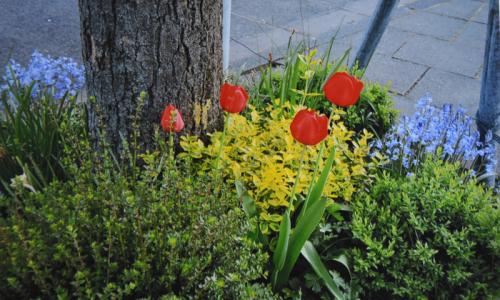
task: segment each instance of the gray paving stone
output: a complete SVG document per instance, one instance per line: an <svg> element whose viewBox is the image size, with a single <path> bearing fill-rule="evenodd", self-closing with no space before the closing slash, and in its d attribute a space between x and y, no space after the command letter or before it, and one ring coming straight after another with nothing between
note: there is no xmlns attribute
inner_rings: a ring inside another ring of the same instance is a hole
<svg viewBox="0 0 500 300"><path fill-rule="evenodd" d="M438 40L430 37L421 36L417 36L405 44L402 48L395 53L394 57L412 62L437 68L442 70L465 75L465 76L476 77L483 60L483 52L480 48L468 47L455 43Z"/></svg>
<svg viewBox="0 0 500 300"><path fill-rule="evenodd" d="M487 29L486 24L479 23L473 22L468 22L465 27L463 31L459 34L456 40L456 44L465 47L471 47L480 48L481 51L485 51L484 50L486 38L486 33Z"/></svg>
<svg viewBox="0 0 500 300"><path fill-rule="evenodd" d="M400 117L404 115L408 116L413 115L417 110L415 106L416 105L416 101L411 100L408 98L400 95L394 94L392 96L393 98L394 106L399 112Z"/></svg>
<svg viewBox="0 0 500 300"><path fill-rule="evenodd" d="M474 79L448 72L443 71L431 68L422 79L409 94L408 97L413 100L417 100L430 91L432 95L433 103L439 106L445 103L451 103L464 107L470 115L474 115L478 107L480 91L480 79Z"/></svg>
<svg viewBox="0 0 500 300"><path fill-rule="evenodd" d="M347 48L349 47L353 49L352 50L353 54L354 54L362 40L365 34L364 30L338 39L338 43L344 45L346 49Z"/></svg>
<svg viewBox="0 0 500 300"><path fill-rule="evenodd" d="M278 28L287 31L285 28L278 27L266 22L262 20L257 20L246 16L240 15L234 12L231 17L231 37L236 37L240 39L245 37L252 36L260 34L264 34L268 32Z"/></svg>
<svg viewBox="0 0 500 300"><path fill-rule="evenodd" d="M255 52L260 53L266 57L271 52L273 53L278 52L274 56L276 57L283 54L278 50L283 48L287 46L291 33L287 31L280 28L273 28L270 30L253 35L240 37L232 37L234 39L250 48Z"/></svg>
<svg viewBox="0 0 500 300"><path fill-rule="evenodd" d="M28 0L22 1L0 0L0 51L0 63L6 60L9 55L14 59L22 64L26 64L29 60L34 50L55 56L67 56L72 57L78 61L81 61L81 55L79 19L77 1L57 0L48 1L44 0Z"/></svg>
<svg viewBox="0 0 500 300"><path fill-rule="evenodd" d="M390 22L390 26L402 30L435 37L440 39L449 40L453 38L458 31L465 25L465 21L444 16L442 16L422 11L416 11L412 14L407 15L404 17L395 19Z"/></svg>
<svg viewBox="0 0 500 300"><path fill-rule="evenodd" d="M415 35L414 33L404 32L395 28L388 27L384 33L376 49L376 53L379 53L387 55L392 55L398 50L407 42L413 39Z"/></svg>
<svg viewBox="0 0 500 300"><path fill-rule="evenodd" d="M340 27L338 38L343 37L362 30L367 22L366 17L359 14L340 9L326 14L319 15L304 21L305 34L315 37L320 38L326 35L331 37Z"/></svg>
<svg viewBox="0 0 500 300"><path fill-rule="evenodd" d="M238 69L243 66L246 68L251 68L257 65L265 63L266 59L257 55L236 41L232 40L230 44L230 48L229 67L231 69Z"/></svg>
<svg viewBox="0 0 500 300"><path fill-rule="evenodd" d="M488 3L483 3L481 7L476 14L476 15L471 18L472 21L480 23L486 24L488 19L489 6Z"/></svg>
<svg viewBox="0 0 500 300"><path fill-rule="evenodd" d="M400 0L399 5L397 6L401 7L405 7L408 6L413 3L419 0Z"/></svg>
<svg viewBox="0 0 500 300"><path fill-rule="evenodd" d="M378 4L378 1L368 0L359 0L357 1L351 1L346 4L343 8L347 10L367 16L371 16L374 12Z"/></svg>
<svg viewBox="0 0 500 300"><path fill-rule="evenodd" d="M16 47L16 40L13 38L5 36L1 37L0 38L0 53L2 53L2 55L0 58L0 77L3 71L3 67L7 64L9 60L12 56ZM32 54L31 53L27 53L24 55L28 56Z"/></svg>
<svg viewBox="0 0 500 300"><path fill-rule="evenodd" d="M464 19L468 19L475 15L479 8L481 7L482 3L478 1L466 0L451 0L451 1L439 4L428 9L427 11L438 14L443 15Z"/></svg>
<svg viewBox="0 0 500 300"><path fill-rule="evenodd" d="M391 17L391 21L409 15L414 13L414 10L411 9L405 6L399 6L392 12Z"/></svg>
<svg viewBox="0 0 500 300"><path fill-rule="evenodd" d="M366 71L365 78L370 81L378 82L382 84L390 84L390 90L402 95L404 95L420 78L428 68L428 67L421 65L395 59L381 55L374 55Z"/></svg>
<svg viewBox="0 0 500 300"><path fill-rule="evenodd" d="M341 58L345 52L346 51L350 48L350 52L345 62L347 64L349 64L351 59L353 59L354 53L356 49L355 47L356 41L349 41L344 39L340 39L335 41L331 51L330 60L337 60ZM322 57L324 54L328 46L328 43L323 42L317 46L318 52L318 57Z"/></svg>
<svg viewBox="0 0 500 300"><path fill-rule="evenodd" d="M426 9L433 7L446 2L450 0L417 0L419 1L415 1L408 5L411 9L419 10Z"/></svg>
<svg viewBox="0 0 500 300"><path fill-rule="evenodd" d="M246 15L253 18L262 20L278 26L284 26L292 22L303 19L307 19L316 15L319 13L325 13L342 7L347 1L345 0L303 0L299 1L279 0L274 0L270 1L233 1L232 6L232 11L237 13Z"/></svg>

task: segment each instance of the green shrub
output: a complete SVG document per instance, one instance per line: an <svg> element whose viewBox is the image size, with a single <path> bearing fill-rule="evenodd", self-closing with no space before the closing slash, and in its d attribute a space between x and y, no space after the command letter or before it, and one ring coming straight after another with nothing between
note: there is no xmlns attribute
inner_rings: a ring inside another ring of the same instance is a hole
<svg viewBox="0 0 500 300"><path fill-rule="evenodd" d="M388 91L388 87L384 87L378 84L368 84L365 87L357 104L348 108L344 117L344 120L347 127L357 132L361 132L364 128L373 133L378 137L384 136L395 123L397 116L397 112L393 107L393 103L392 98Z"/></svg>
<svg viewBox="0 0 500 300"><path fill-rule="evenodd" d="M21 86L18 82L0 93L0 192L3 188L2 182L9 183L11 178L24 172L30 179L33 185L40 188L55 178L64 178L64 171L59 163L64 147L64 127L72 117L75 106L75 98L65 95L57 101L54 97L53 92L45 90L38 93L33 93L34 83L29 86Z"/></svg>
<svg viewBox="0 0 500 300"><path fill-rule="evenodd" d="M88 141L77 136L67 145L64 163L71 179L63 183L54 181L44 189L33 193L24 190L19 178L14 179L15 196L0 198L0 272L0 296L12 298L133 298L144 297L174 299L184 298L199 299L270 299L275 297L264 283L266 274L264 268L269 258L257 245L246 238L247 225L243 211L239 209L239 201L230 189L223 189L220 195L214 192L213 180L207 175L189 171L189 164L173 168L164 143L160 143L158 151L139 155L142 167L115 163L104 148L102 155L92 151Z"/></svg>
<svg viewBox="0 0 500 300"><path fill-rule="evenodd" d="M352 251L352 257L354 268L354 279L363 289L363 299L482 299L490 297L499 286L498 273L500 269L499 232L500 216L498 206L499 202L490 191L458 174L458 166L427 160L416 174L410 177L392 177L386 174L380 175L371 189L352 201L352 222L351 226L353 237L361 244Z"/></svg>

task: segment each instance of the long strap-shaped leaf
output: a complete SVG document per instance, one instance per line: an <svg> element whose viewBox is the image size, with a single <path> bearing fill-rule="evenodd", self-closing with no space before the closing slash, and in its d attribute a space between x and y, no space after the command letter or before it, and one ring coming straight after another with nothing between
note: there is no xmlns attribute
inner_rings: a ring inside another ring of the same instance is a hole
<svg viewBox="0 0 500 300"><path fill-rule="evenodd" d="M273 283L275 288L278 288L282 286L286 283L293 268L300 254L302 248L321 220L326 207L327 199L321 197L334 161L336 149L334 145L328 157L326 164L323 169L320 176L307 200L307 205L301 213L296 225L290 238L284 266L280 271L275 270L273 277Z"/></svg>
<svg viewBox="0 0 500 300"><path fill-rule="evenodd" d="M307 241L301 251L302 254L310 264L313 269L320 278L324 281L325 285L332 295L333 295L339 300L343 300L344 296L330 274L325 266L322 261L314 246L310 241Z"/></svg>
<svg viewBox="0 0 500 300"><path fill-rule="evenodd" d="M290 212L288 209L285 213L281 222L278 240L273 256L274 272L278 272L283 268L287 254L291 229Z"/></svg>
<svg viewBox="0 0 500 300"><path fill-rule="evenodd" d="M301 220L297 224L291 236L290 235L289 245L284 265L280 271L276 273L274 283L275 288L280 288L286 283L293 268L300 254L300 252L304 244L309 238L321 220L326 206L327 200L326 198L322 198L312 205Z"/></svg>
<svg viewBox="0 0 500 300"><path fill-rule="evenodd" d="M304 204L302 209L299 215L298 222L302 219L307 210L320 198L322 194L328 178L328 176L331 171L334 161L336 153L336 146L335 144L330 152L325 165L322 171L318 180L314 185L311 191L307 197Z"/></svg>

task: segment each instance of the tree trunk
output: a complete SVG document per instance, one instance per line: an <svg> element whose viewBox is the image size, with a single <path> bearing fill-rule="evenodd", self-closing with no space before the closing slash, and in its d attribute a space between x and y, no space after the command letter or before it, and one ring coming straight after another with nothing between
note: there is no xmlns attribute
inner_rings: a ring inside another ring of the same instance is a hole
<svg viewBox="0 0 500 300"><path fill-rule="evenodd" d="M146 92L148 97L140 116L140 143L148 148L152 143L154 131L159 125L161 113L167 104L173 104L180 110L186 125L183 133L201 135L221 127L221 115L218 106L219 92L222 76L221 23L221 0L119 0L79 0L83 59L85 63L88 96L94 96L101 112L99 116L105 125L107 141L118 151L121 144L121 136L129 138L132 130L132 121L137 105L137 101L141 92ZM89 128L96 134L96 107L90 104Z"/></svg>

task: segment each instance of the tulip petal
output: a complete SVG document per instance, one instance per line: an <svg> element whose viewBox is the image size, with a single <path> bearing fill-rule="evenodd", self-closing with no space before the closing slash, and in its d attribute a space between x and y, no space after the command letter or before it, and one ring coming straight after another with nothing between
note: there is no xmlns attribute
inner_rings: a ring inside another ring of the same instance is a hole
<svg viewBox="0 0 500 300"><path fill-rule="evenodd" d="M173 105L169 104L165 109L162 114L161 121L161 125L164 131L167 132L180 132L184 127L184 121L183 121L181 113ZM175 121L172 122L172 114L175 113Z"/></svg>
<svg viewBox="0 0 500 300"><path fill-rule="evenodd" d="M228 83L224 83L221 88L220 95L220 104L222 109L230 113L238 113L242 111L246 106L248 98L249 98L247 93L243 87L239 86L232 85Z"/></svg>
<svg viewBox="0 0 500 300"><path fill-rule="evenodd" d="M363 88L363 83L356 78L352 76L345 72L338 72L331 76L325 84L323 88L324 94L327 99L334 104L339 106L346 107L350 106L356 103L359 98L360 93Z"/></svg>
<svg viewBox="0 0 500 300"><path fill-rule="evenodd" d="M327 136L328 130L328 119L324 116L319 116L316 112L307 109L303 109L297 113L292 122L290 126L291 132L293 137L299 142L306 145L315 145L323 140Z"/></svg>

